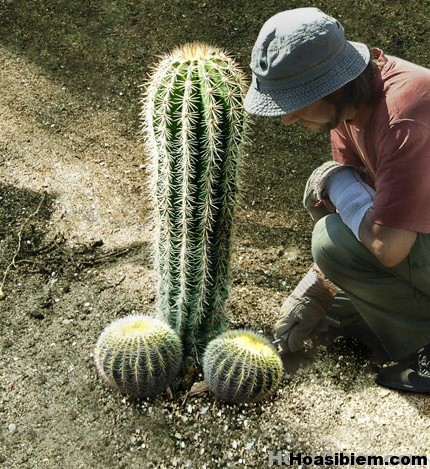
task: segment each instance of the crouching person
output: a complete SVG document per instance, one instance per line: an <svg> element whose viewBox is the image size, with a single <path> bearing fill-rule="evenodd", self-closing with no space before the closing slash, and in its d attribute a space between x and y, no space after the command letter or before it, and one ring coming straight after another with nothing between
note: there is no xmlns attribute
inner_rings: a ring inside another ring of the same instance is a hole
<svg viewBox="0 0 430 469"><path fill-rule="evenodd" d="M293 352L299 350L306 341L331 325L364 331L379 343L390 360L398 363L381 369L376 380L379 385L416 392L430 392L430 71L362 44L348 41L339 22L315 8L300 8L279 13L265 23L253 48L251 66L253 77L245 102L247 112L264 116L279 116L285 125L297 123L315 132L330 132L334 161L324 163L312 173L305 190L304 203L315 221L312 242L312 251L315 264L282 305L280 318L276 326L276 336L285 339L284 347Z"/></svg>

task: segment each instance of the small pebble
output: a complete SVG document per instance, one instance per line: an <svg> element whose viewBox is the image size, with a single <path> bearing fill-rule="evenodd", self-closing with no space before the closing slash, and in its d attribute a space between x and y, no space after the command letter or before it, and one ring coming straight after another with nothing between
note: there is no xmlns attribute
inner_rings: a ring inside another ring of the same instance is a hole
<svg viewBox="0 0 430 469"><path fill-rule="evenodd" d="M16 424L12 423L8 425L8 429L10 433L14 433L15 432L17 427Z"/></svg>
<svg viewBox="0 0 430 469"><path fill-rule="evenodd" d="M252 441L251 441L247 443L245 447L245 450L249 450L254 446L254 442Z"/></svg>

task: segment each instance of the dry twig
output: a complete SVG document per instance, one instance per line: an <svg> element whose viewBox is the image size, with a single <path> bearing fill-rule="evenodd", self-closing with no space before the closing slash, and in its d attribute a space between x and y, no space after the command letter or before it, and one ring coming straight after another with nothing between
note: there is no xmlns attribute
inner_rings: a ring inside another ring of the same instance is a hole
<svg viewBox="0 0 430 469"><path fill-rule="evenodd" d="M46 192L44 192L43 196L40 201L35 211L29 215L29 216L22 224L17 234L18 238L18 243L15 251L11 261L6 268L3 274L2 282L1 280L0 285L0 301L4 299L6 295L3 290L4 285L7 277L11 268L16 266L16 258L21 248L22 238L22 234L24 229L26 225L40 210L46 198Z"/></svg>

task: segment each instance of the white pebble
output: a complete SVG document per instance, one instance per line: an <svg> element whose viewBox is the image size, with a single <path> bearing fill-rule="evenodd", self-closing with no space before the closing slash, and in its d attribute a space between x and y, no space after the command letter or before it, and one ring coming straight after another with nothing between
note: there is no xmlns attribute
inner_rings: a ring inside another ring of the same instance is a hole
<svg viewBox="0 0 430 469"><path fill-rule="evenodd" d="M250 450L254 445L254 441L251 441L247 443L245 447L245 450Z"/></svg>
<svg viewBox="0 0 430 469"><path fill-rule="evenodd" d="M14 433L15 432L17 427L16 424L12 423L8 425L8 429L10 433Z"/></svg>

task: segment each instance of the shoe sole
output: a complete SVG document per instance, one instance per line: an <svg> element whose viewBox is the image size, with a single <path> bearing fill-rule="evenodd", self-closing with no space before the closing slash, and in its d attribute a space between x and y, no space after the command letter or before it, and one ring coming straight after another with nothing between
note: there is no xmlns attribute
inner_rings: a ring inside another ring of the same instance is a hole
<svg viewBox="0 0 430 469"><path fill-rule="evenodd" d="M392 383L382 382L377 378L376 377L375 382L380 386L389 388L394 390L398 390L416 393L425 394L430 394L430 389L426 388L425 389L421 388L414 387L413 385L407 385L403 383Z"/></svg>

